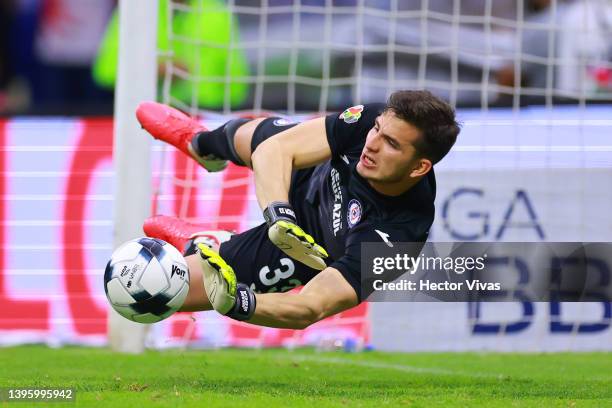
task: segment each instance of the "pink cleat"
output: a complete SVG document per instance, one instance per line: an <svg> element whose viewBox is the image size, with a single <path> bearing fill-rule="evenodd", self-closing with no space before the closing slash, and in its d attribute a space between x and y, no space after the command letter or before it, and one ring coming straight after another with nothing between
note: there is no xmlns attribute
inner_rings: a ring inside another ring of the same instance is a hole
<svg viewBox="0 0 612 408"><path fill-rule="evenodd" d="M143 226L143 230L148 237L157 238L166 241L183 253L187 251L192 244L202 243L217 251L221 243L229 240L233 234L231 232L219 230L215 231L206 230L203 225L190 223L179 218L170 216L158 215L146 219Z"/></svg>
<svg viewBox="0 0 612 408"><path fill-rule="evenodd" d="M222 171L228 164L227 160L220 159L212 155L201 156L194 147L192 143L192 138L198 133L208 130L196 120L176 109L166 105L154 102L141 102L136 111L136 116L143 128L155 138L163 141L174 146L185 154L191 157L210 172Z"/></svg>

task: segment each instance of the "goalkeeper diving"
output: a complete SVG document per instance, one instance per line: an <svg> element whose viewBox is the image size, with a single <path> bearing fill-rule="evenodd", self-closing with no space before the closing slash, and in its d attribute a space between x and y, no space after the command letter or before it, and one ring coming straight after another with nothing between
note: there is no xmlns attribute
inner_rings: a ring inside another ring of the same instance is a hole
<svg viewBox="0 0 612 408"><path fill-rule="evenodd" d="M152 136L173 145L211 172L223 170L229 162L252 168L258 201L266 223L235 235L225 231L205 231L199 226L173 217L155 216L145 221L144 230L147 235L164 240L183 250L190 270L191 282L187 298L181 311L215 310L232 318L262 326L301 329L329 316L356 306L370 294L361 288L361 242L425 242L434 219L436 184L433 166L449 152L460 131L453 108L427 91L397 91L391 95L386 103L353 106L341 112L298 123L292 123L277 117L232 120L211 132L194 119L171 107L153 102L140 103L137 112L138 121ZM303 285L299 292L289 290ZM203 279L196 278L201 272Z"/></svg>

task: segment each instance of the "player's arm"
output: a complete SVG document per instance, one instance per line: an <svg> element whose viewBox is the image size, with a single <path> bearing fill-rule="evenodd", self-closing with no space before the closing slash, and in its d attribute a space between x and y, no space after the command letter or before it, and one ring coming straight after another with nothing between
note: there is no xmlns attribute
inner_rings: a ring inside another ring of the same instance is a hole
<svg viewBox="0 0 612 408"><path fill-rule="evenodd" d="M324 318L352 307L359 303L357 294L355 290L337 269L329 266L312 278L299 293L281 293L255 294L248 285L237 282L236 276L232 268L214 251L203 244L197 244L197 253L203 276L204 289L211 306L218 312L234 319L260 325L272 327L301 329Z"/></svg>
<svg viewBox="0 0 612 408"><path fill-rule="evenodd" d="M253 317L247 322L258 325L281 328L302 329L327 317L356 306L359 302L356 292L336 268L328 267L322 271L309 281L299 293L290 292L280 293L256 294L257 304Z"/></svg>
<svg viewBox="0 0 612 408"><path fill-rule="evenodd" d="M282 132L266 140L259 145L252 154L251 159L255 178L256 192L259 204L264 211L264 217L269 227L268 233L269 239L289 256L315 269L320 270L324 269L326 265L322 258L327 257L327 252L319 245L314 242L313 238L300 228L294 212L288 200L292 170L301 168L310 167L329 159L331 155L331 151L327 137L324 117L304 122Z"/></svg>
<svg viewBox="0 0 612 408"><path fill-rule="evenodd" d="M297 169L311 167L327 160L331 157L331 150L326 135L325 118L321 117L303 122L276 135L267 139L259 145L251 155L252 165L255 175L256 191L259 204L263 210L273 201L287 201L292 170Z"/></svg>

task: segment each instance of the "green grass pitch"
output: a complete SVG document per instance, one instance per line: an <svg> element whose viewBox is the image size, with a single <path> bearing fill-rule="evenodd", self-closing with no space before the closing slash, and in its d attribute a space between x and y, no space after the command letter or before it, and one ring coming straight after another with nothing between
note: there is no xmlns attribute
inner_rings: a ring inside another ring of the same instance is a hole
<svg viewBox="0 0 612 408"><path fill-rule="evenodd" d="M149 351L142 355L115 354L106 349L73 347L53 349L42 346L0 348L0 387L75 387L76 403L28 403L0 402L0 406L23 407L29 406L130 407L284 407L394 407L401 406L424 407L447 406L471 407L491 406L572 407L591 406L595 407L612 406L612 353L519 354L429 353L409 354L370 352L351 354L340 352L317 353L311 350L277 350Z"/></svg>

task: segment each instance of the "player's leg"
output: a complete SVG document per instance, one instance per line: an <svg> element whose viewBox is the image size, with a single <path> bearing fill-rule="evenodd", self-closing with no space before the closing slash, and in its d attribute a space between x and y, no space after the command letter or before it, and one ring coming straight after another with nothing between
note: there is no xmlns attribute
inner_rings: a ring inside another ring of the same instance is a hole
<svg viewBox="0 0 612 408"><path fill-rule="evenodd" d="M277 117L265 118L250 119L240 118L231 120L222 126L211 131L200 131L193 137L191 142L192 150L196 152L200 155L208 155L229 160L236 164L251 167L251 155L258 145L267 139L297 124Z"/></svg>
<svg viewBox="0 0 612 408"><path fill-rule="evenodd" d="M233 119L216 129L208 130L196 120L172 107L154 102L144 102L139 105L136 115L143 128L156 138L173 145L195 160L209 171L219 171L225 169L228 160L238 165L251 166L251 154L259 143L280 132L295 125L279 118L263 118L251 119L241 118Z"/></svg>
<svg viewBox="0 0 612 408"><path fill-rule="evenodd" d="M197 141L200 151L205 152L210 152L219 157L227 157L234 163L252 168L251 157L252 153L261 142L279 133L296 125L297 124L278 117L268 117L270 118L242 119L235 119L228 122L218 129L208 132L201 132L192 140ZM236 161L230 157L237 157Z"/></svg>
<svg viewBox="0 0 612 408"><path fill-rule="evenodd" d="M191 157L209 171L213 172L223 170L227 165L227 159L216 157L212 155L201 154L195 150L192 142L193 136L207 129L199 123L199 122L180 111L176 109L166 105L154 102L143 102L138 107L136 113L136 117L143 128L155 138L163 141L174 146L185 154Z"/></svg>
<svg viewBox="0 0 612 408"><path fill-rule="evenodd" d="M228 160L238 165L251 167L251 151L250 146L253 135L258 126L265 118L248 119L244 118L233 119L216 129L208 131L201 131L194 135L191 142L194 151L200 155L210 155Z"/></svg>
<svg viewBox="0 0 612 408"><path fill-rule="evenodd" d="M236 131L234 137L234 146L237 153L246 166L252 169L251 158L252 151L251 146L253 136L257 128L265 118L257 118L242 124Z"/></svg>
<svg viewBox="0 0 612 408"><path fill-rule="evenodd" d="M243 156L236 151L234 137L240 127L245 124L257 120L238 118L229 121L219 128L209 131L197 120L170 106L154 102L143 102L138 107L136 113L137 118L141 125L146 130L155 138L161 140L174 146L192 158L209 171L213 172L223 170L227 165L228 160L239 165L245 165L250 162L250 154L247 150ZM250 139L251 135L243 130L240 134L242 139Z"/></svg>

